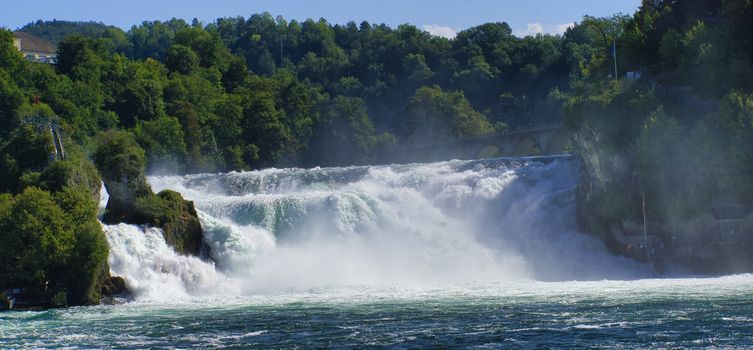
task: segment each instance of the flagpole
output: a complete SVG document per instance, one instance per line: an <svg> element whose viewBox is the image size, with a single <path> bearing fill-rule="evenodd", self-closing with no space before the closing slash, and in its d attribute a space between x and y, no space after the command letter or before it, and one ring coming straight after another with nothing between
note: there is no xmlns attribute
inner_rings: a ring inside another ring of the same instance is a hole
<svg viewBox="0 0 753 350"><path fill-rule="evenodd" d="M616 39L613 43L612 53L614 61L614 76L617 81L619 78L617 72L617 62L616 43Z"/></svg>

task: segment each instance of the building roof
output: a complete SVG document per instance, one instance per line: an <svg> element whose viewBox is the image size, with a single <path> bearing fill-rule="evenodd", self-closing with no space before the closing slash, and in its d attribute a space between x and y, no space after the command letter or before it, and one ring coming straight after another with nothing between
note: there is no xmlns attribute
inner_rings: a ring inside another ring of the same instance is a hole
<svg viewBox="0 0 753 350"><path fill-rule="evenodd" d="M21 47L20 50L23 52L35 52L52 54L56 54L57 50L56 46L50 42L44 39L37 37L25 32L14 32L13 34L15 39L19 39Z"/></svg>

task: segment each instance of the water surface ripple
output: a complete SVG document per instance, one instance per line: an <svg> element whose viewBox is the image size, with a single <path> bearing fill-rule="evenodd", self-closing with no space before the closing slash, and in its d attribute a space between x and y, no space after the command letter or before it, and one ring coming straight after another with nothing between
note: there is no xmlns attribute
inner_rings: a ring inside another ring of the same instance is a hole
<svg viewBox="0 0 753 350"><path fill-rule="evenodd" d="M549 282L513 281L452 286L411 288L362 286L327 288L298 292L228 298L194 299L173 303L136 301L119 305L74 308L41 312L0 313L0 348L70 348L74 349L117 348L389 348L452 347L475 348L520 348L543 347L568 348L749 348L753 346L753 275L741 275L718 278L694 279L662 279L631 281Z"/></svg>

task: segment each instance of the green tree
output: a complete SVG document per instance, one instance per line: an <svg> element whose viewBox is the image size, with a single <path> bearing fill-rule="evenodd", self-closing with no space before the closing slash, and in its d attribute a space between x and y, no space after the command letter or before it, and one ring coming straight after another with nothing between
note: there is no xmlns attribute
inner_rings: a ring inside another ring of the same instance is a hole
<svg viewBox="0 0 753 350"><path fill-rule="evenodd" d="M491 132L493 128L484 116L475 110L465 98L463 93L459 91L453 92L444 92L440 87L423 87L417 90L408 107L408 120L406 124L406 134L413 138L416 142L438 142L442 140L447 140L447 137L464 138L476 136Z"/></svg>
<svg viewBox="0 0 753 350"><path fill-rule="evenodd" d="M14 130L9 137L9 141L0 150L0 175L4 180L0 182L0 191L15 193L21 191L24 183L21 179L22 175L41 171L49 162L54 149L48 129L38 130L30 125L25 125Z"/></svg>
<svg viewBox="0 0 753 350"><path fill-rule="evenodd" d="M101 187L101 180L96 168L91 161L75 156L69 156L68 159L56 161L46 168L39 176L39 187L43 189L54 193L62 191L66 188L79 188L84 189L89 192L93 203L97 203L99 199Z"/></svg>
<svg viewBox="0 0 753 350"><path fill-rule="evenodd" d="M723 98L719 108L718 118L713 121L717 131L717 137L720 142L725 157L730 160L720 177L728 183L728 187L734 192L748 200L753 199L753 187L748 180L753 170L753 151L749 146L753 140L753 95L733 90Z"/></svg>
<svg viewBox="0 0 753 350"><path fill-rule="evenodd" d="M0 68L4 69L7 72L14 72L24 63L22 55L14 45L13 38L13 34L11 31L4 29L0 29Z"/></svg>
<svg viewBox="0 0 753 350"><path fill-rule="evenodd" d="M110 179L114 182L119 183L127 183L131 180L135 180L143 178L146 167L146 159L144 150L140 147L131 134L124 131L111 130L98 135L96 149L93 155L94 162L99 172L104 179ZM145 186L145 181L136 181L138 186L131 189L138 195L144 195L151 192ZM110 186L107 192L111 192Z"/></svg>
<svg viewBox="0 0 753 350"><path fill-rule="evenodd" d="M174 117L164 116L152 121L139 121L134 131L134 136L141 146L145 151L147 158L147 171L153 173L157 172L162 173L169 173L182 172L185 159L187 155L186 146L184 142L184 133L180 122Z"/></svg>
<svg viewBox="0 0 753 350"><path fill-rule="evenodd" d="M217 34L213 32L209 32L200 27L194 26L195 27L186 28L176 31L175 36L175 43L189 47L198 55L200 67L213 67L211 66L221 67L224 71L228 62L230 54Z"/></svg>
<svg viewBox="0 0 753 350"><path fill-rule="evenodd" d="M139 26L132 27L128 32L128 36L133 45L133 58L140 59L153 58L161 61L165 59L168 51L175 39L175 32L188 28L190 27L184 20L174 18L165 22L159 21L145 21Z"/></svg>
<svg viewBox="0 0 753 350"><path fill-rule="evenodd" d="M121 125L126 128L135 127L137 120L155 120L165 115L164 89L165 75L164 67L151 59L144 62L129 62L118 74L117 78L112 81L112 98L108 106L119 116Z"/></svg>
<svg viewBox="0 0 753 350"><path fill-rule="evenodd" d="M316 158L321 159L319 165L327 165L362 164L372 159L374 149L378 141L375 135L374 127L369 118L364 101L359 98L339 96L325 103L321 117L316 126L318 137L312 148Z"/></svg>
<svg viewBox="0 0 753 350"><path fill-rule="evenodd" d="M62 280L55 280L55 276L62 276L66 260L70 255L75 243L75 238L64 212L55 202L52 196L47 192L34 188L28 188L9 203L7 196L3 205L6 216L0 219L0 238L3 242L3 254L0 254L4 268L0 275L4 285L15 283L45 289L53 286Z"/></svg>
<svg viewBox="0 0 753 350"><path fill-rule="evenodd" d="M79 35L71 35L63 40L58 46L57 67L58 72L64 74L68 75L71 79L85 81L92 84L101 78L102 70L105 63L102 56L106 56L104 49L100 42L83 37Z"/></svg>
<svg viewBox="0 0 753 350"><path fill-rule="evenodd" d="M249 76L249 72L244 60L241 57L233 56L229 63L227 71L223 74L222 78L222 82L227 92L233 92L235 89L243 84Z"/></svg>
<svg viewBox="0 0 753 350"><path fill-rule="evenodd" d="M197 68L199 64L199 57L191 48L180 44L176 44L171 47L167 53L166 65L169 70L183 74L189 74Z"/></svg>
<svg viewBox="0 0 753 350"><path fill-rule="evenodd" d="M53 196L55 200L67 215L74 234L75 244L67 260L67 265L62 275L67 293L73 303L94 304L99 303L101 284L105 277L109 276L109 268L107 262L109 247L104 233L99 222L97 221L98 201L92 198L89 187L75 185L64 187Z"/></svg>
<svg viewBox="0 0 753 350"><path fill-rule="evenodd" d="M9 75L0 68L0 139L8 134L18 123L17 116L17 110L25 100L22 91L12 81Z"/></svg>
<svg viewBox="0 0 753 350"><path fill-rule="evenodd" d="M185 155L189 156L187 164L189 170L197 171L203 168L205 161L203 160L202 147L200 118L193 105L186 102L179 101L174 103L173 108L175 114L180 122L180 126L182 129L182 135L184 139L183 145Z"/></svg>
<svg viewBox="0 0 753 350"><path fill-rule="evenodd" d="M244 113L243 138L247 144L252 144L259 148L259 157L258 161L250 160L249 164L251 164L255 167L269 166L273 165L280 159L290 136L290 131L284 123L282 113L276 108L274 94L270 91L255 91L253 94L246 95L242 103L244 107Z"/></svg>

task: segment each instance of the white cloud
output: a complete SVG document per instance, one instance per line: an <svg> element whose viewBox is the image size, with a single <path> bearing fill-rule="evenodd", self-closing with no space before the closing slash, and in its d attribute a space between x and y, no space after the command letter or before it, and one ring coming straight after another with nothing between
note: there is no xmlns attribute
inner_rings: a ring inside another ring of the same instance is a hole
<svg viewBox="0 0 753 350"><path fill-rule="evenodd" d="M437 25L424 25L422 29L435 36L443 37L449 39L453 39L457 34L456 30L450 27Z"/></svg>
<svg viewBox="0 0 753 350"><path fill-rule="evenodd" d="M574 22L568 22L570 23L565 23L554 26L555 31L551 34L563 34L569 29L574 27L576 23Z"/></svg>
<svg viewBox="0 0 753 350"><path fill-rule="evenodd" d="M544 26L540 23L529 23L527 24L527 28L526 30L518 31L515 32L515 35L521 37L532 35L534 35L544 33Z"/></svg>
<svg viewBox="0 0 753 350"><path fill-rule="evenodd" d="M515 35L519 37L523 37L531 35L542 34L548 34L559 35L564 34L566 30L574 26L575 24L573 21L568 23L559 24L551 25L544 25L540 23L528 23L526 30L519 30L514 32Z"/></svg>

